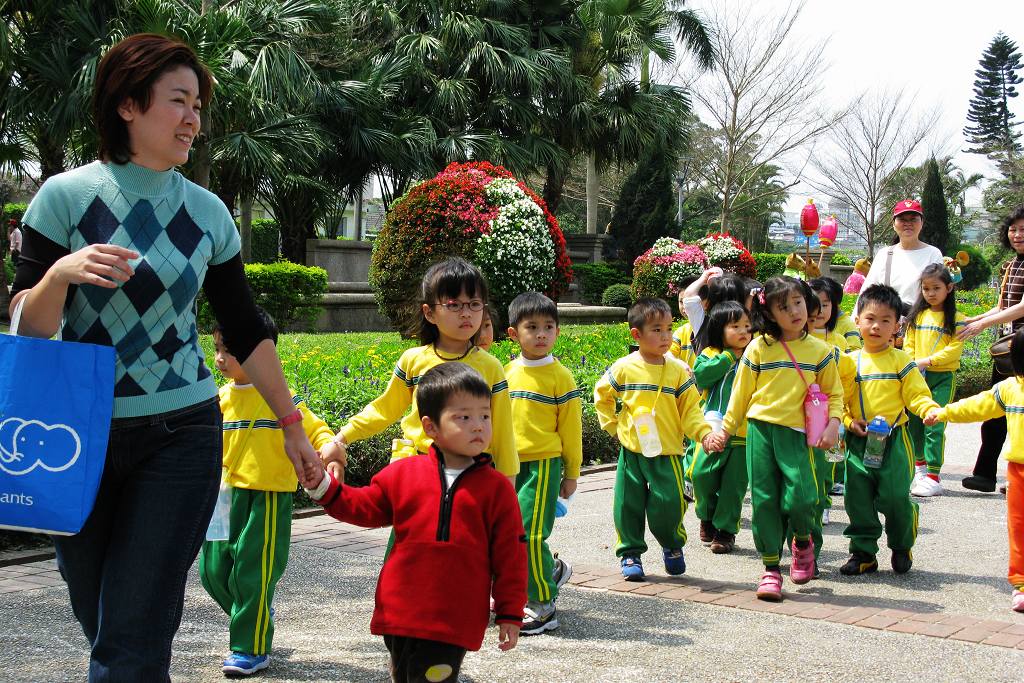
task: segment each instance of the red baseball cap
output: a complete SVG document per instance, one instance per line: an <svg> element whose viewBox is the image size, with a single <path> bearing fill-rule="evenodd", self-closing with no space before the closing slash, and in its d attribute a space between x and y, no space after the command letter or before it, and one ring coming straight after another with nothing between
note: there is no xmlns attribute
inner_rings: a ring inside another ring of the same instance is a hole
<svg viewBox="0 0 1024 683"><path fill-rule="evenodd" d="M894 208L892 213L894 217L904 213L915 213L923 216L922 206L918 200L908 199L903 201L898 202Z"/></svg>

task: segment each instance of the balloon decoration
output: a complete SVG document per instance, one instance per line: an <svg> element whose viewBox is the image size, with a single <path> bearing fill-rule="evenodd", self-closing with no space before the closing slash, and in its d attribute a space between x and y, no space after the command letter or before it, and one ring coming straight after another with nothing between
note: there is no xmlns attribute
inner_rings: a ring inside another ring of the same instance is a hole
<svg viewBox="0 0 1024 683"><path fill-rule="evenodd" d="M810 238L818 231L819 225L819 215L813 199L811 197L801 211L800 222L801 231L807 239L806 254L806 261L810 263Z"/></svg>
<svg viewBox="0 0 1024 683"><path fill-rule="evenodd" d="M821 250L819 257L818 266L820 271L824 250L830 247L834 244L838 231L838 221L834 215L831 215L822 222L819 232L819 239Z"/></svg>

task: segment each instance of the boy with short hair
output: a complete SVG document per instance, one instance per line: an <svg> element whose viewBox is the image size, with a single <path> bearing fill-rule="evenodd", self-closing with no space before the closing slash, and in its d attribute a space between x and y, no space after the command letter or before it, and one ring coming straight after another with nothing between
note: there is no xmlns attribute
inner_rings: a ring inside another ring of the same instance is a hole
<svg viewBox="0 0 1024 683"><path fill-rule="evenodd" d="M231 652L221 666L225 674L245 676L268 667L274 629L272 605L276 586L286 567L289 552L293 498L298 483L294 468L285 454L283 432L276 416L250 381L246 373L227 347L218 327L213 331L216 368L232 382L219 389L220 405L223 416L223 456L224 482L231 487L229 538L225 541L205 541L199 555L199 571L202 585L229 617L229 644ZM293 402L302 415L302 424L311 444L318 450L334 438L334 432L293 393ZM263 309L256 308L276 345L278 333L275 323Z"/></svg>
<svg viewBox="0 0 1024 683"><path fill-rule="evenodd" d="M635 582L645 579L640 555L647 550L644 535L646 518L652 532L662 546L666 572L671 575L684 574L686 569L683 547L686 543L684 485L683 436L702 442L708 452L716 450L707 439L713 429L705 421L699 406L700 396L686 365L667 355L672 339L672 317L668 305L660 299L641 298L629 309L628 316L631 335L640 349L614 362L595 386L595 407L602 428L617 438L621 445L614 494L613 515L619 541L616 548L624 578ZM642 455L642 440L649 442L647 456ZM621 400L621 410L616 414L616 399Z"/></svg>
<svg viewBox="0 0 1024 683"><path fill-rule="evenodd" d="M559 589L571 574L571 566L562 560L554 558L547 544L555 520L555 505L558 497L568 498L575 492L582 459L582 408L579 390L572 375L551 353L559 333L558 308L551 299L537 292L527 292L516 297L510 304L508 336L520 346L521 354L504 367L512 403L513 423L520 460L520 471L515 482L528 544L528 601L522 635L535 635L558 627L555 604Z"/></svg>
<svg viewBox="0 0 1024 683"><path fill-rule="evenodd" d="M466 650L479 650L489 621L489 595L493 595L501 651L515 648L526 602L526 552L518 501L509 479L493 467L491 456L485 452L491 440L491 387L474 368L454 360L433 367L420 378L415 401L423 430L432 441L430 452L396 460L377 473L366 488L340 484L330 472L308 494L334 518L364 527L394 526L395 543L380 572L370 630L383 637L391 657L392 681L456 681Z"/></svg>
<svg viewBox="0 0 1024 683"><path fill-rule="evenodd" d="M905 352L892 346L891 341L898 328L902 307L900 296L893 288L883 285L872 285L860 293L855 321L863 340L863 348L849 354L856 365L855 388L846 405L847 457L845 504L851 522L844 533L850 540L851 558L839 569L843 575L857 575L877 571L876 554L883 527L878 517L879 512L885 516L885 530L888 544L892 551L892 568L898 575L909 571L912 565L912 550L918 529L918 505L909 497L914 470L914 452L908 427L907 410L923 418L932 408L938 408L914 360ZM877 467L865 466L867 426L876 416L883 417L891 428L885 440L881 464Z"/></svg>

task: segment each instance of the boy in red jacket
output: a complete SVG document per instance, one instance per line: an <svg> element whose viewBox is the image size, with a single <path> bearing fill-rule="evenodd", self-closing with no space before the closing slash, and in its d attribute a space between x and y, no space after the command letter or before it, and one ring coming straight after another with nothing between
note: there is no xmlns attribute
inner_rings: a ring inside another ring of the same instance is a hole
<svg viewBox="0 0 1024 683"><path fill-rule="evenodd" d="M517 496L507 477L495 470L485 449L491 441L491 388L475 370L461 362L446 362L425 373L418 383L417 405L425 433L434 440L429 453L394 461L373 477L368 487L352 487L338 483L328 472L309 494L334 518L364 527L394 526L395 543L380 572L370 633L382 636L391 656L391 674L393 681L456 681L466 650L479 650L489 621L489 596L493 595L501 651L515 648L527 598L526 552L524 531Z"/></svg>

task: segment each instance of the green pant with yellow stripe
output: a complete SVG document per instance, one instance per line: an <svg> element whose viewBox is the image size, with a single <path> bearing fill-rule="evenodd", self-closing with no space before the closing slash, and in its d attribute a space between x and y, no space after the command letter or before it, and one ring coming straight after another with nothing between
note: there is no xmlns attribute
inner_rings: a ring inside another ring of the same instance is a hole
<svg viewBox="0 0 1024 683"><path fill-rule="evenodd" d="M685 546L687 537L683 522L687 505L683 496L685 472L682 455L665 455L649 458L621 447L618 461L614 492L613 517L618 539L616 553L617 557L638 556L648 550L645 538L645 519L652 533L663 548L676 549Z"/></svg>
<svg viewBox="0 0 1024 683"><path fill-rule="evenodd" d="M521 461L519 474L516 479L516 487L527 540L528 560L528 600L535 602L547 603L557 598L558 591L553 578L554 560L547 543L555 521L555 504L559 493L562 470L562 460L556 457L537 461Z"/></svg>
<svg viewBox="0 0 1024 683"><path fill-rule="evenodd" d="M806 435L788 427L751 419L748 423L746 446L747 466L750 478L752 511L751 523L755 546L766 567L778 565L788 522L796 540L810 539L815 523L815 514L820 529L820 514L818 506L818 494L817 459L813 449L806 444Z"/></svg>
<svg viewBox="0 0 1024 683"><path fill-rule="evenodd" d="M698 447L688 473L693 483L696 515L702 521L711 522L715 528L731 533L738 533L742 506L748 484L746 453L746 440L742 437L732 437L727 447L720 453L706 453L702 447Z"/></svg>
<svg viewBox="0 0 1024 683"><path fill-rule="evenodd" d="M270 611L277 584L286 567L290 545L293 493L253 490L234 488L232 494L229 537L228 541L208 541L204 543L199 556L199 571L202 585L229 617L229 643L231 651L265 655L271 650L274 626Z"/></svg>
<svg viewBox="0 0 1024 683"><path fill-rule="evenodd" d="M946 422L939 422L932 426L925 426L922 420L914 414L909 415L909 426L913 443L915 460L926 464L929 473L939 475L944 462L945 434ZM924 375L934 400L942 407L950 402L955 391L955 372L941 372L928 370Z"/></svg>
<svg viewBox="0 0 1024 683"><path fill-rule="evenodd" d="M907 425L901 425L892 431L886 441L884 460L880 468L867 468L862 460L867 439L847 433L847 473L845 504L850 523L844 533L850 540L850 551L876 555L883 528L878 514L885 516L884 528L889 548L896 550L910 550L915 542L918 526L918 505L911 498L909 492L914 473L913 447Z"/></svg>

